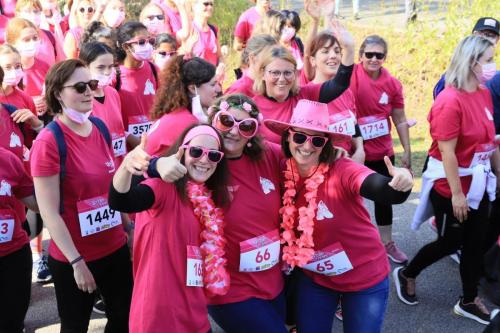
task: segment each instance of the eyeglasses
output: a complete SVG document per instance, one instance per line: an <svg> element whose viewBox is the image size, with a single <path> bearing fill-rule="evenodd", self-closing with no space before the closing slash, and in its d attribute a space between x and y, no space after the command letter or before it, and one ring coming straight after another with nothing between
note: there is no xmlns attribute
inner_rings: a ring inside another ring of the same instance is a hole
<svg viewBox="0 0 500 333"><path fill-rule="evenodd" d="M206 155L209 161L213 163L217 163L220 162L224 155L224 153L220 151L213 149L209 149L201 147L195 146L184 145L180 147L188 150L189 156L194 159L197 160L201 159L204 155Z"/></svg>
<svg viewBox="0 0 500 333"><path fill-rule="evenodd" d="M68 86L63 86L63 88L70 88L68 87L74 88L77 93L82 94L86 92L87 88L87 86L91 89L89 90L95 91L98 87L99 80L91 80L87 82L78 82L72 85Z"/></svg>
<svg viewBox="0 0 500 333"><path fill-rule="evenodd" d="M158 51L157 53L164 57L169 56L169 57L176 54L178 52L174 51L170 52L162 51Z"/></svg>
<svg viewBox="0 0 500 333"><path fill-rule="evenodd" d="M212 6L213 8L214 4L213 2L203 2L203 4L205 7Z"/></svg>
<svg viewBox="0 0 500 333"><path fill-rule="evenodd" d="M385 54L384 53L376 52L364 52L365 57L368 59L372 59L374 57L379 60L383 59L385 56Z"/></svg>
<svg viewBox="0 0 500 333"><path fill-rule="evenodd" d="M273 80L277 80L278 79L283 75L283 76L286 80L290 80L294 77L295 73L295 71L285 70L286 71L273 70L269 70L266 72L268 72Z"/></svg>
<svg viewBox="0 0 500 333"><path fill-rule="evenodd" d="M230 114L224 111L220 111L214 116L213 126L217 129L223 132L227 132L237 126L239 133L244 137L249 139L253 137L257 133L258 127L258 121L253 118L248 118L238 121Z"/></svg>
<svg viewBox="0 0 500 333"><path fill-rule="evenodd" d="M141 46L146 45L144 44L148 43L154 46L156 42L156 39L153 37L149 37L147 38L133 39L129 41L126 42L126 44L132 44L136 43Z"/></svg>
<svg viewBox="0 0 500 333"><path fill-rule="evenodd" d="M88 13L92 13L94 12L94 8L93 7L89 7L85 8L86 7L83 7L79 8L80 13L85 13L86 10L87 12Z"/></svg>
<svg viewBox="0 0 500 333"><path fill-rule="evenodd" d="M298 132L294 131L290 129L289 131L292 135L292 141L298 145L302 145L306 143L308 141L310 141L315 148L323 148L328 140L328 138L323 136L315 136L304 134L306 133Z"/></svg>
<svg viewBox="0 0 500 333"><path fill-rule="evenodd" d="M148 20L152 21L155 18L157 18L157 20L164 20L165 16L161 14L159 15L153 15L147 16Z"/></svg>

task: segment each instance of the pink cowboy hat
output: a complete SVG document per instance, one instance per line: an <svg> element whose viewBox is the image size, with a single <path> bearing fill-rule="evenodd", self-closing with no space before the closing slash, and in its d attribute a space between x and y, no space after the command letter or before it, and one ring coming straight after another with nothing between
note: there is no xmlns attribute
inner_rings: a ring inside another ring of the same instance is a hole
<svg viewBox="0 0 500 333"><path fill-rule="evenodd" d="M351 139L350 135L336 133L329 130L329 114L327 104L303 99L298 101L298 103L294 109L290 122L288 123L283 122L270 119L265 119L264 124L269 130L281 136L283 132L292 127L298 129L311 130L327 134L332 142L347 141Z"/></svg>

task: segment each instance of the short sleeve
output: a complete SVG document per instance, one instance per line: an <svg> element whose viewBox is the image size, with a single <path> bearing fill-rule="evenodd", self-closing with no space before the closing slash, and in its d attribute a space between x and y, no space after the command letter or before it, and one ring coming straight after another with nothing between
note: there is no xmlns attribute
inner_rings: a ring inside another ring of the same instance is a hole
<svg viewBox="0 0 500 333"><path fill-rule="evenodd" d="M28 175L24 166L20 159L19 159L13 154L9 153L7 157L10 165L10 169L15 176L16 185L13 188L13 192L17 199L22 199L29 196L34 194L34 187L33 182L30 176Z"/></svg>
<svg viewBox="0 0 500 333"><path fill-rule="evenodd" d="M442 141L447 141L458 137L460 132L461 124L461 110L455 95L450 95L450 92L443 91L437 98L432 107L428 118L430 125L430 132L433 140ZM442 125L446 123L446 127Z"/></svg>
<svg viewBox="0 0 500 333"><path fill-rule="evenodd" d="M363 165L353 161L347 158L341 158L335 162L334 167L334 173L339 174L340 178L340 183L344 189L348 189L351 194L355 195L359 195L361 187L364 181L370 174L374 173L374 171Z"/></svg>
<svg viewBox="0 0 500 333"><path fill-rule="evenodd" d="M399 109L404 108L404 102L403 87L400 81L394 78L393 79L393 84L394 88L393 95L391 99L391 104L393 109Z"/></svg>
<svg viewBox="0 0 500 333"><path fill-rule="evenodd" d="M31 170L32 177L49 177L60 173L60 161L58 148L53 135L48 129L44 129L39 135L37 139L34 141L30 156Z"/></svg>
<svg viewBox="0 0 500 333"><path fill-rule="evenodd" d="M319 99L322 84L307 84L309 85L301 86L300 89L299 96L298 94L299 99L307 99L313 101L318 101Z"/></svg>

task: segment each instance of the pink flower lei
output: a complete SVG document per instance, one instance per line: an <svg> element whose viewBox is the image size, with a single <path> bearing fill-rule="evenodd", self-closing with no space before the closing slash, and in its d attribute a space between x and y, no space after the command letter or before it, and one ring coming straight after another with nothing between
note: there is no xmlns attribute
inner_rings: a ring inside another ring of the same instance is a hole
<svg viewBox="0 0 500 333"><path fill-rule="evenodd" d="M309 262L314 253L314 243L313 238L314 224L317 208L316 200L318 187L323 183L325 178L324 174L328 172L329 166L326 164L320 164L312 176L305 180L304 184L306 191L304 196L309 205L296 208L295 203L296 192L294 174L298 174L296 163L294 159L288 159L286 163L287 168L284 174L286 179L284 183L286 190L283 196L283 205L280 211L282 218L281 229L282 227L281 243L286 245L283 248L283 260L289 264L292 268L296 266L302 267ZM295 228L296 214L298 210L298 226ZM300 232L300 237L296 237Z"/></svg>
<svg viewBox="0 0 500 333"><path fill-rule="evenodd" d="M206 293L208 296L223 295L227 293L230 285L230 278L225 266L227 261L224 257L225 253L224 248L226 244L226 240L224 237L224 218L222 209L216 207L211 197L211 191L207 189L204 184L198 184L188 181L187 184L187 194L193 206L193 210L195 215L202 225L203 229L201 236L203 242L200 248L204 260L203 271L203 279Z"/></svg>

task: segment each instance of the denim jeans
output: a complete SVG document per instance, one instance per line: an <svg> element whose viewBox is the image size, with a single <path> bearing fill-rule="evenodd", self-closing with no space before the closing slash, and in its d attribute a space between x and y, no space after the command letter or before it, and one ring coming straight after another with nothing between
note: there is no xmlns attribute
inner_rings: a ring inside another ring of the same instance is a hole
<svg viewBox="0 0 500 333"><path fill-rule="evenodd" d="M340 292L319 285L314 282L300 270L297 273L297 283L295 311L298 332L303 333L328 333L332 332L332 327L337 305L340 297L342 297L343 325L344 332L349 333L376 333L381 332L384 316L388 301L389 283L388 277L372 287L362 290L354 292Z"/></svg>

